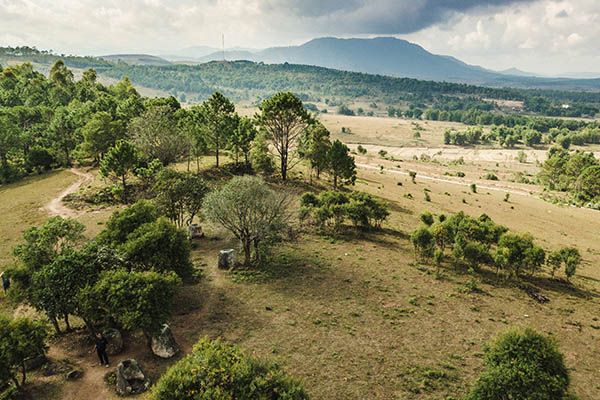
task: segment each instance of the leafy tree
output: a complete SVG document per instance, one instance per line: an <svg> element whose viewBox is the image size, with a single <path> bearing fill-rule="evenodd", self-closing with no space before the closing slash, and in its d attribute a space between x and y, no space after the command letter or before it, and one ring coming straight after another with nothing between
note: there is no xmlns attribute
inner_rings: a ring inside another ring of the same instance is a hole
<svg viewBox="0 0 600 400"><path fill-rule="evenodd" d="M249 176L233 178L221 189L208 194L205 198L203 208L206 218L210 221L221 225L228 230L240 241L245 257L244 264L249 266L253 247L255 256L254 261L258 261L260 254L260 245L276 235L286 227L289 218L288 207L288 198L271 190L261 179Z"/></svg>
<svg viewBox="0 0 600 400"><path fill-rule="evenodd" d="M96 267L95 263L89 262L88 258L83 254L68 248L63 253L56 257L52 263L35 272L32 277L32 284L30 289L32 293L33 305L37 310L45 312L49 319L54 323L55 330L60 334L60 330L56 322L57 318L63 318L69 331L70 329L69 314L77 314L79 309L77 301L77 296L84 287L94 282L100 272Z"/></svg>
<svg viewBox="0 0 600 400"><path fill-rule="evenodd" d="M118 140L101 161L100 166L100 171L103 176L107 177L111 175L115 175L121 179L125 195L127 195L127 191L126 178L134 169L138 162L138 157L136 149L132 144L124 140Z"/></svg>
<svg viewBox="0 0 600 400"><path fill-rule="evenodd" d="M142 152L146 156L150 159L159 159L165 166L176 161L181 155L185 153L187 147L185 139L178 128L174 109L169 105L152 105L141 115L133 119L130 124L129 131L133 142Z"/></svg>
<svg viewBox="0 0 600 400"><path fill-rule="evenodd" d="M531 274L541 268L545 260L545 253L543 249L533 243L533 238L530 234L519 235L507 232L501 235L498 242L498 247L496 252L502 254L494 257L497 261L502 263L499 267L506 268L510 268L512 273L518 278L522 270L529 268Z"/></svg>
<svg viewBox="0 0 600 400"><path fill-rule="evenodd" d="M335 140L327 152L327 166L329 173L333 176L334 190L336 190L338 185L338 180L342 179L349 183L354 184L356 177L356 168L354 158L349 153L349 148L338 140Z"/></svg>
<svg viewBox="0 0 600 400"><path fill-rule="evenodd" d="M487 368L476 380L466 400L493 400L516 399L541 400L565 400L570 380L568 372L555 340L550 337L540 334L529 328L512 328L496 338L491 345L484 348Z"/></svg>
<svg viewBox="0 0 600 400"><path fill-rule="evenodd" d="M429 258L433 255L435 242L434 243L434 238L430 231L427 227L423 226L416 229L411 235L411 241L413 245L415 252L415 258L425 259Z"/></svg>
<svg viewBox="0 0 600 400"><path fill-rule="evenodd" d="M5 169L8 163L9 154L17 149L21 143L21 139L19 133L18 127L14 124L8 116L4 116L0 115L0 160L2 168Z"/></svg>
<svg viewBox="0 0 600 400"><path fill-rule="evenodd" d="M119 246L126 242L129 235L131 234L144 224L156 221L160 215L158 211L152 202L148 200L140 200L133 205L123 210L114 212L109 219L104 230L98 235L97 240L99 243L113 247Z"/></svg>
<svg viewBox="0 0 600 400"><path fill-rule="evenodd" d="M251 145L250 159L253 170L261 172L263 175L268 176L272 174L275 170L273 159L270 153L268 143L265 137L264 133L259 133L253 141Z"/></svg>
<svg viewBox="0 0 600 400"><path fill-rule="evenodd" d="M156 203L164 212L167 217L180 228L185 225L191 224L195 216L200 212L204 197L208 191L207 185L201 178L196 175L189 173L180 172L170 168L163 168L158 175L153 190L157 194Z"/></svg>
<svg viewBox="0 0 600 400"><path fill-rule="evenodd" d="M174 273L161 274L155 271L134 272L121 269L102 273L99 280L92 286L88 287L81 293L80 298L87 315L92 316L96 319L107 319L115 322L125 329L140 329L146 333L151 334L158 331L171 315L175 296L181 283L181 279Z"/></svg>
<svg viewBox="0 0 600 400"><path fill-rule="evenodd" d="M54 144L64 155L64 165L69 166L71 165L71 153L77 143L78 139L76 135L76 126L73 115L72 115L67 107L59 107L55 112L49 126L49 131Z"/></svg>
<svg viewBox="0 0 600 400"><path fill-rule="evenodd" d="M14 250L15 256L20 259L28 270L34 272L49 264L66 249L75 245L83 239L82 233L85 229L84 225L74 219L66 218L56 216L50 218L40 227L32 227L25 231L23 235L25 242L16 246Z"/></svg>
<svg viewBox="0 0 600 400"><path fill-rule="evenodd" d="M312 120L309 114L303 106L301 99L289 92L280 92L263 102L260 108L261 113L255 116L262 129L265 130L275 149L280 160L280 170L283 181L287 180L287 173L295 164L290 163L293 159L293 154L289 154L295 147L304 130L308 128Z"/></svg>
<svg viewBox="0 0 600 400"><path fill-rule="evenodd" d="M254 121L250 118L246 117L241 117L230 139L232 145L236 153L240 152L243 154L246 167L250 167L250 152L252 147L252 143L255 139L258 133L254 125Z"/></svg>
<svg viewBox="0 0 600 400"><path fill-rule="evenodd" d="M110 148L114 146L116 141L123 136L123 127L121 121L114 121L111 115L107 112L98 112L80 129L84 140L83 145L84 149L92 155L96 161L100 161Z"/></svg>
<svg viewBox="0 0 600 400"><path fill-rule="evenodd" d="M274 400L278 399L297 400L302 400L310 398L299 381L282 372L276 364L266 363L247 356L237 347L224 344L219 340L211 341L207 338L203 338L194 347L192 353L173 365L161 378L153 389L153 400L181 400L195 398L208 398L217 400L232 399L253 399Z"/></svg>
<svg viewBox="0 0 600 400"><path fill-rule="evenodd" d="M176 272L182 279L187 280L192 277L193 267L190 258L190 245L185 231L179 229L165 218L161 217L155 221L143 224L128 235L126 240L119 248L126 262L131 264L134 270L148 271L153 270L160 272Z"/></svg>
<svg viewBox="0 0 600 400"><path fill-rule="evenodd" d="M568 280L575 274L577 268L581 262L581 256L577 248L566 246L562 248L553 252L548 256L547 263L552 269L551 272L553 278L556 270L560 269L563 264L565 267L565 274Z"/></svg>
<svg viewBox="0 0 600 400"><path fill-rule="evenodd" d="M18 389L26 383L26 375L25 360L29 358L46 354L48 348L45 343L48 336L48 331L46 325L41 322L22 317L13 319L0 314L0 385L5 386L11 380ZM16 377L18 372L22 375L20 380Z"/></svg>
<svg viewBox="0 0 600 400"><path fill-rule="evenodd" d="M219 151L227 142L233 134L236 128L237 119L235 117L235 105L220 92L215 92L209 99L202 103L200 107L194 110L199 113L199 116L204 125L202 134L206 136L212 144L215 151L216 165L219 168Z"/></svg>
<svg viewBox="0 0 600 400"><path fill-rule="evenodd" d="M315 170L317 179L319 179L321 171L326 170L328 166L328 152L331 146L330 133L320 122L315 122L303 133L298 150L300 156L310 162L311 169ZM312 172L311 174L311 182L312 180Z"/></svg>

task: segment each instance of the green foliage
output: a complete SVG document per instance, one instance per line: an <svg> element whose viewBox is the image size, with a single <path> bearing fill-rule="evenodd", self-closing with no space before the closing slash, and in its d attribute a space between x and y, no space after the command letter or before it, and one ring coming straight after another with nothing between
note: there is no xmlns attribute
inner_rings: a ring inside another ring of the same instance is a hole
<svg viewBox="0 0 600 400"><path fill-rule="evenodd" d="M368 152L367 151L362 145L358 145L357 148L358 153L362 155L364 155Z"/></svg>
<svg viewBox="0 0 600 400"><path fill-rule="evenodd" d="M154 270L160 272L174 272L185 281L192 278L193 268L190 258L191 247L184 229L179 229L165 218L161 217L152 222L144 223L127 236L126 240L119 248L126 262L130 263L135 270L143 271Z"/></svg>
<svg viewBox="0 0 600 400"><path fill-rule="evenodd" d="M182 172L169 168L163 168L158 174L153 190L157 196L155 200L156 204L171 221L181 228L185 225L189 225L200 211L203 199L208 191L208 187L204 181L195 174Z"/></svg>
<svg viewBox="0 0 600 400"><path fill-rule="evenodd" d="M547 263L551 268L551 273L554 278L556 270L560 269L563 264L565 268L565 273L567 280L571 278L575 273L578 267L581 262L581 256L578 250L574 247L568 247L566 246L549 254L547 261Z"/></svg>
<svg viewBox="0 0 600 400"><path fill-rule="evenodd" d="M420 219L425 225L430 226L434 223L434 219L432 214L429 212L422 212L419 217Z"/></svg>
<svg viewBox="0 0 600 400"><path fill-rule="evenodd" d="M290 92L281 92L274 95L262 103L260 107L260 113L255 117L262 128L266 133L273 146L280 161L280 170L281 176L284 181L287 179L287 172L294 165L290 163L293 161L294 155L291 151L296 145L305 129L311 124L312 120L310 115L303 106L302 100Z"/></svg>
<svg viewBox="0 0 600 400"><path fill-rule="evenodd" d="M261 246L266 245L276 238L287 227L289 218L288 208L289 204L288 197L272 190L259 178L247 176L233 178L221 189L209 193L204 200L203 210L206 217L209 221L219 224L229 231L240 241L245 257L244 264L250 265L252 252L254 248L255 261L259 261Z"/></svg>
<svg viewBox="0 0 600 400"><path fill-rule="evenodd" d="M24 317L12 319L4 315L0 315L0 387L7 385L12 381L17 388L19 388L26 383L25 359L46 354L48 348L45 343L48 336L48 330L46 325L42 322L29 319ZM17 379L18 371L21 375L21 380Z"/></svg>
<svg viewBox="0 0 600 400"><path fill-rule="evenodd" d="M80 293L80 300L86 314L97 319L107 318L118 323L123 329L140 329L147 333L151 334L158 331L171 315L174 298L182 281L174 272L163 274L154 271L134 272L122 270L104 272L93 286L89 286Z"/></svg>
<svg viewBox="0 0 600 400"><path fill-rule="evenodd" d="M196 398L220 400L232 399L291 400L309 399L308 395L300 382L281 371L277 365L260 361L244 355L238 347L226 345L220 341L211 341L204 337L195 345L192 353L172 366L161 378L154 387L152 392L154 400L180 400Z"/></svg>
<svg viewBox="0 0 600 400"><path fill-rule="evenodd" d="M353 191L348 194L336 191L321 192L317 197L314 193L305 193L301 198L300 220L308 220L322 227L331 226L337 231L344 222L346 218L350 219L355 227L361 227L367 229L380 227L383 222L389 215L388 204L376 197L364 192Z"/></svg>
<svg viewBox="0 0 600 400"><path fill-rule="evenodd" d="M133 171L138 162L137 152L134 146L130 143L124 140L118 140L101 161L100 164L100 171L102 175L106 177L114 175L120 178L125 192L127 191L126 180L127 176Z"/></svg>
<svg viewBox="0 0 600 400"><path fill-rule="evenodd" d="M477 188L475 183L471 183L473 184L470 184L470 189L472 193L477 193Z"/></svg>
<svg viewBox="0 0 600 400"><path fill-rule="evenodd" d="M159 213L153 203L147 200L141 200L133 205L123 210L113 212L107 223L105 228L98 236L97 240L101 243L114 247L121 245L127 240L128 236L144 224L156 221L159 217Z"/></svg>
<svg viewBox="0 0 600 400"><path fill-rule="evenodd" d="M326 163L328 171L333 176L334 190L336 190L338 186L338 182L343 183L354 184L356 177L356 168L354 158L349 153L349 148L337 139L326 152Z"/></svg>
<svg viewBox="0 0 600 400"><path fill-rule="evenodd" d="M522 329L512 328L496 338L490 346L485 348L485 359L487 366L487 370L483 372L475 382L467 398L469 400L493 400L516 399L541 400L561 400L566 398L569 382L569 375L562 356L555 341L551 338L538 333L529 328Z"/></svg>
<svg viewBox="0 0 600 400"><path fill-rule="evenodd" d="M203 102L201 106L193 108L192 112L198 115L198 117L203 123L201 134L205 136L208 140L215 152L216 162L216 166L219 167L219 152L221 148L225 146L234 134L237 127L238 119L235 114L235 106L230 100L221 93L217 91L211 95L209 99ZM237 137L240 139L248 134L248 130L244 130L242 136ZM247 136L244 140L249 143Z"/></svg>
<svg viewBox="0 0 600 400"><path fill-rule="evenodd" d="M419 259L424 260L432 257L434 253L435 244L434 237L430 231L427 226L423 226L416 229L411 235L411 241L413 245L415 252L416 258L421 258Z"/></svg>
<svg viewBox="0 0 600 400"><path fill-rule="evenodd" d="M178 125L175 111L171 105L152 105L141 115L133 119L129 126L129 135L132 141L145 157L149 159L159 159L165 166L177 161L180 156L184 154L187 148L187 142Z"/></svg>
<svg viewBox="0 0 600 400"><path fill-rule="evenodd" d="M23 235L25 242L15 247L14 252L15 256L21 261L28 270L32 273L53 262L55 258L59 255L66 249L80 242L83 238L82 234L85 229L84 225L74 219L66 218L56 216L50 218L40 227L32 227L25 231Z"/></svg>
<svg viewBox="0 0 600 400"><path fill-rule="evenodd" d="M251 147L250 157L251 163L253 170L257 171L261 173L266 176L270 176L274 173L275 169L273 158L270 153L268 143L266 139L264 134L259 133L256 137L252 142Z"/></svg>
<svg viewBox="0 0 600 400"><path fill-rule="evenodd" d="M258 133L254 125L254 121L250 118L246 117L241 117L230 139L231 145L235 152L237 157L238 151L243 154L246 166L250 167L250 152L252 147L252 143L255 139Z"/></svg>
<svg viewBox="0 0 600 400"><path fill-rule="evenodd" d="M301 157L309 161L311 168L316 171L317 180L320 176L320 173L328 168L330 161L329 156L332 145L330 139L330 132L321 123L317 121L310 126L303 134L299 145L298 152Z"/></svg>

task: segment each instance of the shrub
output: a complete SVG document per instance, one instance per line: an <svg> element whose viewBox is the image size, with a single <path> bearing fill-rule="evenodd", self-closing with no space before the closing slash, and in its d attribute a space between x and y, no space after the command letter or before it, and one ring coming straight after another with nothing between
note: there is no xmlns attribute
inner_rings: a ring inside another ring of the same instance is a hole
<svg viewBox="0 0 600 400"><path fill-rule="evenodd" d="M362 145L358 145L357 150L359 154L364 155L368 152L367 151Z"/></svg>
<svg viewBox="0 0 600 400"><path fill-rule="evenodd" d="M424 212L420 214L420 219L425 225L430 226L433 224L434 220L434 219L431 213L429 212Z"/></svg>
<svg viewBox="0 0 600 400"><path fill-rule="evenodd" d="M161 378L154 387L152 392L154 400L213 399L217 400L234 399L252 399L271 400L280 399L295 400L308 399L309 397L299 381L281 371L277 365L261 361L247 356L237 347L227 345L219 341L211 341L204 337L195 346L192 353L172 366Z"/></svg>
<svg viewBox="0 0 600 400"><path fill-rule="evenodd" d="M487 180L489 180L498 181L499 179L496 175L492 173L487 173L484 178Z"/></svg>
<svg viewBox="0 0 600 400"><path fill-rule="evenodd" d="M516 399L541 400L558 400L566 398L569 381L569 376L562 356L555 341L551 338L537 333L530 328L522 329L514 328L507 331L495 339L491 346L485 346L485 357L487 368L475 382L466 400L493 400Z"/></svg>
<svg viewBox="0 0 600 400"><path fill-rule="evenodd" d="M166 272L173 271L186 281L192 278L193 268L190 258L191 247L185 231L178 228L165 218L161 217L155 221L143 224L128 236L126 241L120 248L127 262L131 263L136 270L149 270L153 269L160 272Z"/></svg>
<svg viewBox="0 0 600 400"><path fill-rule="evenodd" d="M476 184L472 183L471 185L470 183L470 188L472 193L477 193L477 189Z"/></svg>
<svg viewBox="0 0 600 400"><path fill-rule="evenodd" d="M426 259L432 257L434 249L434 244L435 244L433 235L427 227L423 226L423 227L418 228L412 233L411 237L411 241L414 247L415 253L416 258Z"/></svg>

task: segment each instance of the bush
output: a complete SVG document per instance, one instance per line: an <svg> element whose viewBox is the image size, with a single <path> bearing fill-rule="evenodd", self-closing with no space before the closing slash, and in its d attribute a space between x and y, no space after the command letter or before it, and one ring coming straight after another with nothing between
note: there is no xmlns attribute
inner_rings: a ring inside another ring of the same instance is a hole
<svg viewBox="0 0 600 400"><path fill-rule="evenodd" d="M420 219L425 225L430 226L433 224L434 220L434 219L431 213L429 212L424 212L420 214Z"/></svg>
<svg viewBox="0 0 600 400"><path fill-rule="evenodd" d="M49 170L55 162L54 158L47 149L37 146L30 149L25 159L25 166L27 170L35 170L40 171L45 170Z"/></svg>
<svg viewBox="0 0 600 400"><path fill-rule="evenodd" d="M172 400L205 399L223 400L228 399L254 399L269 400L282 399L293 400L308 399L309 397L299 381L281 371L277 365L260 361L244 355L238 347L231 346L204 338L197 343L192 353L178 362L167 371L156 384L152 391L154 400Z"/></svg>
<svg viewBox="0 0 600 400"><path fill-rule="evenodd" d="M498 181L499 179L496 175L492 173L487 173L484 178L487 180L489 180Z"/></svg>
<svg viewBox="0 0 600 400"><path fill-rule="evenodd" d="M537 333L530 328L522 329L512 328L495 339L491 346L484 348L487 370L482 373L476 381L466 400L493 400L516 399L541 400L558 400L566 398L569 381L569 375L555 341L551 338Z"/></svg>

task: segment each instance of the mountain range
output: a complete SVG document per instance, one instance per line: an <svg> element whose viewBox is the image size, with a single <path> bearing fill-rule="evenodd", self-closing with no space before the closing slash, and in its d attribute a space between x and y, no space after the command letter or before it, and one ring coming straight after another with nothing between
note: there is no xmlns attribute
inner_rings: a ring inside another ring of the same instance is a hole
<svg viewBox="0 0 600 400"><path fill-rule="evenodd" d="M515 68L502 71L495 71L478 66L468 64L454 57L430 53L421 46L404 40L391 37L380 37L368 39L357 38L345 39L326 37L314 39L299 46L273 47L261 50L234 48L223 51L211 47L197 46L171 52L174 54L149 59L152 65L159 65L161 58L165 64L196 64L224 60L244 60L269 64L297 64L324 67L339 70L397 77L406 77L427 80L442 81L500 87L567 87L574 90L598 90L600 79L590 79L594 75L576 76L568 78L553 78L522 71ZM108 60L119 60L128 62L123 55L102 57ZM140 56L136 55L130 63L140 64Z"/></svg>

